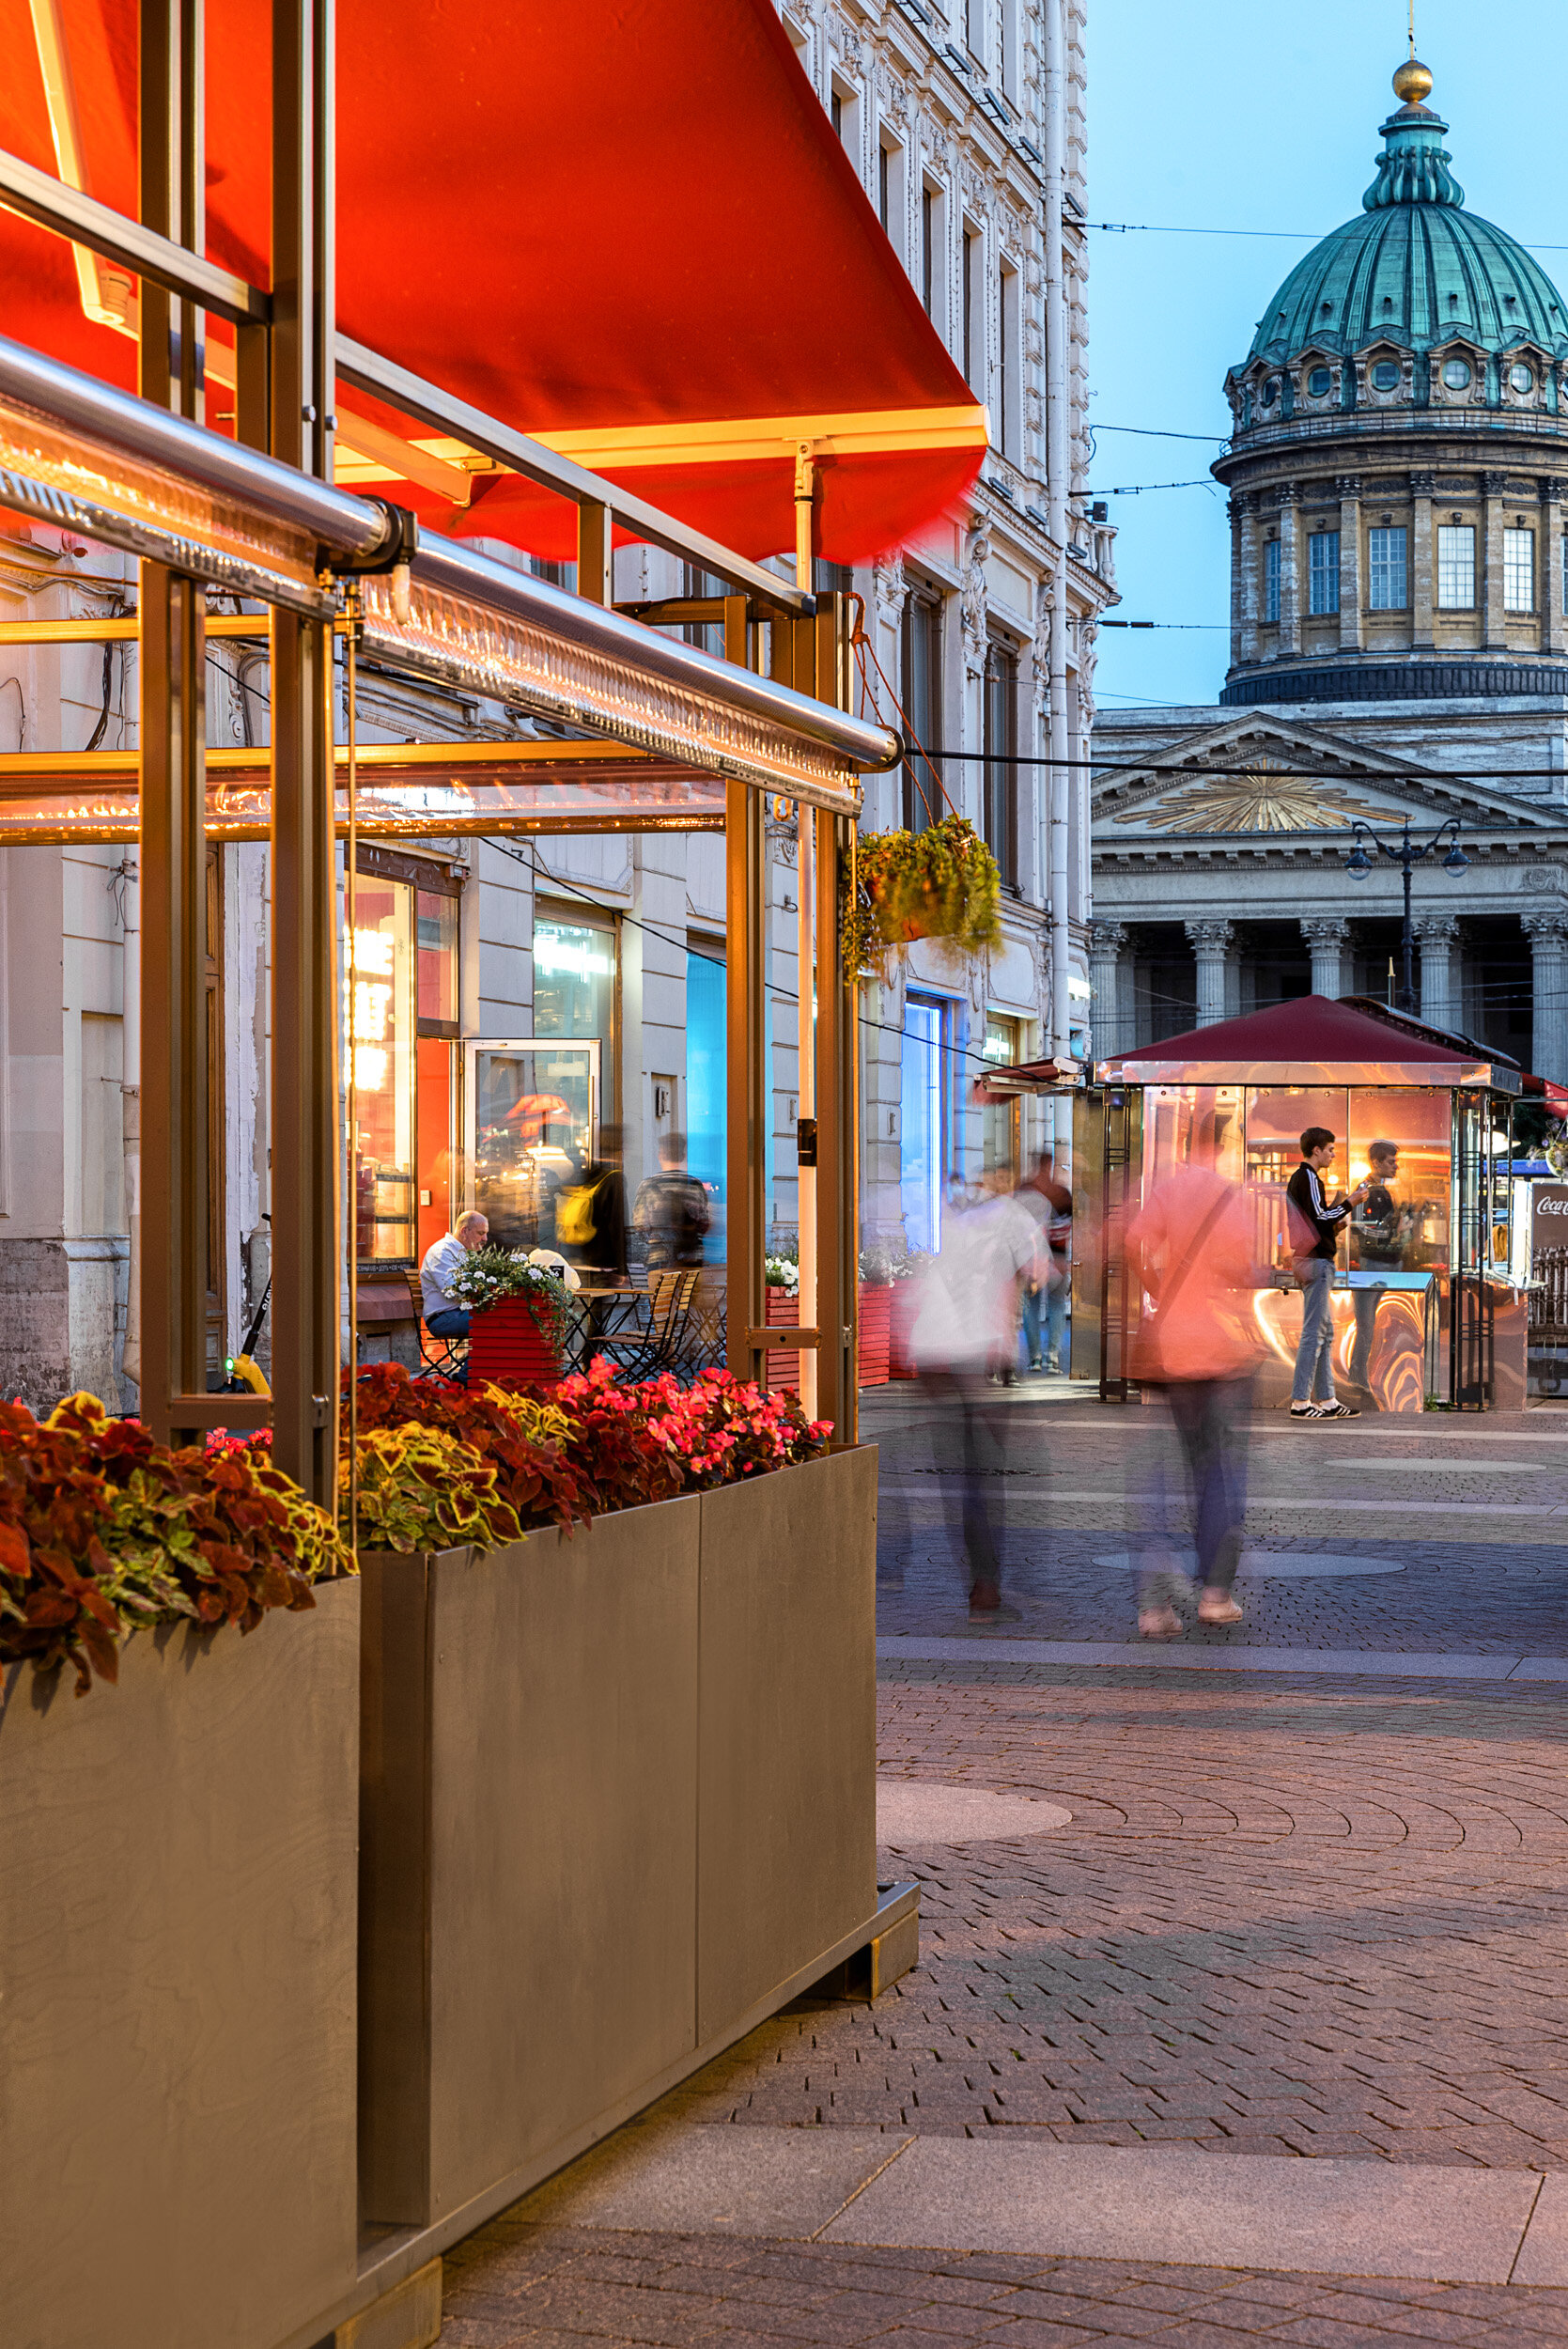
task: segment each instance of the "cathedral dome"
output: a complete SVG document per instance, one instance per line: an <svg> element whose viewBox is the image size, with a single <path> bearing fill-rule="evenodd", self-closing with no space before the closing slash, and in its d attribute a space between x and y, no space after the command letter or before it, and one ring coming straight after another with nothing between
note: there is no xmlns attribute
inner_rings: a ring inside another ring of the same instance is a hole
<svg viewBox="0 0 1568 2349"><path fill-rule="evenodd" d="M1474 354L1472 398L1497 405L1503 383L1498 361L1523 346L1552 359L1568 358L1568 303L1535 260L1507 233L1468 212L1442 141L1449 126L1418 100L1431 85L1425 70L1413 60L1396 75L1396 91L1418 94L1380 126L1385 145L1360 213L1324 239L1297 264L1264 312L1248 359L1233 375L1240 427L1281 421L1295 408L1289 376L1275 383L1268 370L1292 370L1304 356L1346 362L1383 344L1418 361L1456 343ZM1369 389L1364 367L1334 366L1332 408L1358 406ZM1375 387L1425 406L1434 371L1420 364Z"/></svg>

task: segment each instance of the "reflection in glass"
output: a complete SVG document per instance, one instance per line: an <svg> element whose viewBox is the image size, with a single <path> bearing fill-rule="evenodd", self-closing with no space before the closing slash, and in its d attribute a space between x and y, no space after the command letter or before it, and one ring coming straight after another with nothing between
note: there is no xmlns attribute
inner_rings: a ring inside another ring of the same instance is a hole
<svg viewBox="0 0 1568 2349"><path fill-rule="evenodd" d="M413 1087L414 1006L412 937L412 890L402 883L358 875L355 922L344 943L345 1053L351 1053L357 1095L357 1132L354 1158L359 1255L362 1261L411 1261L414 1253Z"/></svg>
<svg viewBox="0 0 1568 2349"><path fill-rule="evenodd" d="M1372 1188L1350 1220L1349 1259L1352 1269L1406 1271L1447 1268L1449 1257L1452 1096L1446 1090L1412 1087L1353 1088L1350 1097L1350 1145L1343 1178L1348 1190L1367 1181Z"/></svg>
<svg viewBox="0 0 1568 2349"><path fill-rule="evenodd" d="M471 1048L473 1139L473 1205L489 1219L491 1239L520 1249L555 1246L555 1198L561 1188L575 1185L591 1158L599 1047L587 1043L477 1045Z"/></svg>

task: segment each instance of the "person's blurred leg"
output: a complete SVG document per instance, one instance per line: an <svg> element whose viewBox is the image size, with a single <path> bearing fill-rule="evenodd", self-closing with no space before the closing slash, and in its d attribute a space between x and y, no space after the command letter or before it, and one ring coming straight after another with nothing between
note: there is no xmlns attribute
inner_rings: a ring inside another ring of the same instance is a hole
<svg viewBox="0 0 1568 2349"><path fill-rule="evenodd" d="M1042 1286L1025 1288L1022 1302L1022 1324L1030 1370L1038 1371L1044 1366L1041 1340L1041 1318L1045 1294Z"/></svg>
<svg viewBox="0 0 1568 2349"><path fill-rule="evenodd" d="M1063 1264L1060 1268L1061 1276L1049 1289L1048 1304L1048 1361L1062 1375L1066 1375L1070 1367L1066 1331L1069 1282L1066 1268Z"/></svg>
<svg viewBox="0 0 1568 2349"><path fill-rule="evenodd" d="M993 1613L1001 1605L1001 1563L996 1531L1004 1498L1001 1476L1005 1465L1007 1421L986 1375L979 1371L956 1374L953 1382L961 1414L963 1463L962 1523L970 1582L970 1614Z"/></svg>
<svg viewBox="0 0 1568 2349"><path fill-rule="evenodd" d="M1208 1622L1239 1621L1240 1610L1231 1596L1244 1537L1247 1457L1253 1381L1250 1377L1226 1380L1192 1381L1171 1389L1172 1414L1185 1452L1191 1491L1202 1595L1199 1615Z"/></svg>

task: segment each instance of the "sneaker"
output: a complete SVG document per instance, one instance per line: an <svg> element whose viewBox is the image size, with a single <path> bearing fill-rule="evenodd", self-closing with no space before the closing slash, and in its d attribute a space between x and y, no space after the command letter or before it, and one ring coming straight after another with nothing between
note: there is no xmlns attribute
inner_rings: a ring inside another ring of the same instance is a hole
<svg viewBox="0 0 1568 2349"><path fill-rule="evenodd" d="M1290 1416L1297 1420L1316 1420L1323 1416L1323 1407L1312 1402L1300 1403L1293 1401L1290 1406Z"/></svg>
<svg viewBox="0 0 1568 2349"><path fill-rule="evenodd" d="M1335 1401L1316 1406L1316 1417L1325 1420L1340 1420L1360 1416L1359 1409L1342 1401Z"/></svg>

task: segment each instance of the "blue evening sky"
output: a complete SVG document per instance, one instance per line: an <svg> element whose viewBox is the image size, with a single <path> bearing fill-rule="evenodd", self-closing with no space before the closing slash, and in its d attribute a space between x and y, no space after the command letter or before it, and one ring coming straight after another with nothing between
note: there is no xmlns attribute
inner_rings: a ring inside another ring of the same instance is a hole
<svg viewBox="0 0 1568 2349"><path fill-rule="evenodd" d="M1090 0L1088 207L1091 220L1185 227L1327 232L1358 211L1381 147L1376 127L1396 105L1389 78L1406 52L1405 0L1318 0L1311 8L1246 11L1206 0ZM1219 436L1229 428L1222 378L1245 355L1266 302L1311 240L1239 235L1090 234L1090 415L1094 424ZM1560 287L1568 285L1568 190L1560 163L1568 28L1560 0L1417 0L1417 51L1436 77L1430 102L1451 125L1447 143L1467 206L1528 245ZM1217 484L1111 499L1122 602L1112 617L1221 624L1208 630L1104 631L1094 688L1103 706L1215 701L1226 669L1229 554L1223 494ZM1090 484L1096 494L1128 485L1199 480L1217 449L1200 442L1099 430Z"/></svg>

